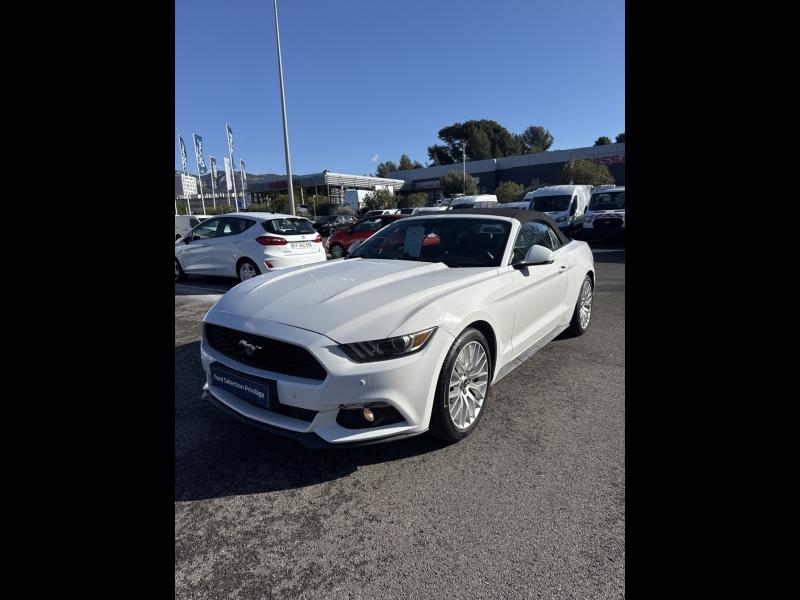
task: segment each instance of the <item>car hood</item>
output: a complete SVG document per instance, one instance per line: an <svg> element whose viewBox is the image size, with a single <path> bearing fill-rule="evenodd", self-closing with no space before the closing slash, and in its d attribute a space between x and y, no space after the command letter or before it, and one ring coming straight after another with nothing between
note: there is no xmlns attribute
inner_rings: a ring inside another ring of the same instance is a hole
<svg viewBox="0 0 800 600"><path fill-rule="evenodd" d="M417 312L430 308L435 300L460 289L496 275L497 268L449 268L445 264L395 260L377 260L356 258L336 260L289 269L256 277L234 287L222 297L206 316L206 321L226 323L225 313L250 319L257 328L258 321L272 321L320 333L339 343L382 339L393 333L400 335L411 332L395 331Z"/></svg>

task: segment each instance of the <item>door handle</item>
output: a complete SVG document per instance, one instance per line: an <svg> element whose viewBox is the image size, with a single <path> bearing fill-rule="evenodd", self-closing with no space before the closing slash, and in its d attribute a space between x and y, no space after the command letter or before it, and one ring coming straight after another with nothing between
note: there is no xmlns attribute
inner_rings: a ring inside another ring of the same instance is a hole
<svg viewBox="0 0 800 600"><path fill-rule="evenodd" d="M567 267L567 265L563 264L560 267L560 268L562 271L566 269Z"/></svg>

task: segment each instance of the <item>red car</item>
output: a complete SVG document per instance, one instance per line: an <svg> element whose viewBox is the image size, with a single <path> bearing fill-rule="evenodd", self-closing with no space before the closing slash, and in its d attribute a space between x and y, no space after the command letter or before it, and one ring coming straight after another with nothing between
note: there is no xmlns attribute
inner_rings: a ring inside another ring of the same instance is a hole
<svg viewBox="0 0 800 600"><path fill-rule="evenodd" d="M380 229L408 215L396 214L387 214L364 219L349 227L334 230L328 240L328 250L333 258L340 258L347 255L350 245L357 240L364 240L368 238Z"/></svg>

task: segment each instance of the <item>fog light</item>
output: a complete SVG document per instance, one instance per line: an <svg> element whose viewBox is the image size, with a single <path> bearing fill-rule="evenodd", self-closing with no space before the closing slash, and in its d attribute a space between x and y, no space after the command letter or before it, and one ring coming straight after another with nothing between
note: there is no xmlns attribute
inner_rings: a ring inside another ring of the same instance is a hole
<svg viewBox="0 0 800 600"><path fill-rule="evenodd" d="M367 422L372 423L375 419L375 417L371 409L365 407L362 412L363 416L363 417Z"/></svg>

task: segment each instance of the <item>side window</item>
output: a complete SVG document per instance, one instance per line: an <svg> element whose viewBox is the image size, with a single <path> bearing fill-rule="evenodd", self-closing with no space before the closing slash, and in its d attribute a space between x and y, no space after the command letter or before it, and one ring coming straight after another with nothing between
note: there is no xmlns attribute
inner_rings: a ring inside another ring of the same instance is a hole
<svg viewBox="0 0 800 600"><path fill-rule="evenodd" d="M512 264L523 260L529 248L533 245L540 245L553 250L552 233L547 225L536 221L527 221L521 228L514 245L512 257Z"/></svg>
<svg viewBox="0 0 800 600"><path fill-rule="evenodd" d="M220 223L220 219L208 219L192 230L192 240L203 239L209 239L217 237L217 230Z"/></svg>
<svg viewBox="0 0 800 600"><path fill-rule="evenodd" d="M382 219L378 218L376 219L371 219L360 223L353 228L353 232L375 231L381 228Z"/></svg>
<svg viewBox="0 0 800 600"><path fill-rule="evenodd" d="M556 250L560 248L562 244L560 240L554 231L548 226L547 228L552 245L551 248L552 250Z"/></svg>
<svg viewBox="0 0 800 600"><path fill-rule="evenodd" d="M237 235L242 233L255 224L255 221L251 219L240 218L236 217L229 217L222 219L222 226L219 235L220 237Z"/></svg>

